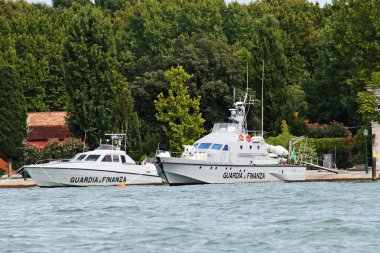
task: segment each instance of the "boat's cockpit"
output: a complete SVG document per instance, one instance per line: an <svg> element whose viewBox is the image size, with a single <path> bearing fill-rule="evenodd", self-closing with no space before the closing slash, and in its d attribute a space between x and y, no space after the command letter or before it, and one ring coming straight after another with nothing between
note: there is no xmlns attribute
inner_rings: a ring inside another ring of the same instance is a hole
<svg viewBox="0 0 380 253"><path fill-rule="evenodd" d="M135 164L135 163L132 159L121 154L95 154L87 153L83 153L78 155L71 160L71 162L92 162L117 163L122 163L122 164L126 163L131 164Z"/></svg>
<svg viewBox="0 0 380 253"><path fill-rule="evenodd" d="M195 143L193 146L196 148L194 149L203 150L219 150L228 151L228 145L221 144L215 143Z"/></svg>
<svg viewBox="0 0 380 253"><path fill-rule="evenodd" d="M239 132L238 129L239 125L236 123L215 123L212 130L212 133L220 132L224 132L235 133Z"/></svg>

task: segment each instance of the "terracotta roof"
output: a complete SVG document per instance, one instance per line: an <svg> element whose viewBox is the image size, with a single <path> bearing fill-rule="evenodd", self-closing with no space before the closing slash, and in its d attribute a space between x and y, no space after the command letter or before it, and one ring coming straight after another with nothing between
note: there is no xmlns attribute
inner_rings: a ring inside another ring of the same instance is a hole
<svg viewBox="0 0 380 253"><path fill-rule="evenodd" d="M69 130L66 124L65 119L68 114L67 112L30 112L27 117L28 135L27 137L28 141L37 141L53 139L64 139L70 136Z"/></svg>
<svg viewBox="0 0 380 253"><path fill-rule="evenodd" d="M66 125L60 126L57 125L53 126L30 126L29 129L28 135L27 137L28 141L38 140L59 139L64 139L69 137L70 135L69 130Z"/></svg>
<svg viewBox="0 0 380 253"><path fill-rule="evenodd" d="M66 126L65 119L68 114L68 112L29 112L28 115L27 120L27 124L29 128L33 126Z"/></svg>

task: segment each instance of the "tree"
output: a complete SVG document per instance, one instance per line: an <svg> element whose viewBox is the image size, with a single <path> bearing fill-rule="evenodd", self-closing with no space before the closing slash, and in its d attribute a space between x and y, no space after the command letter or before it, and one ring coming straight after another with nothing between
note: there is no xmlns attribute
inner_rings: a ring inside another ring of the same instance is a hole
<svg viewBox="0 0 380 253"><path fill-rule="evenodd" d="M203 119L199 109L200 97L192 99L188 93L188 89L183 85L191 76L187 73L184 70L180 65L175 68L172 68L164 73L166 80L170 82L170 88L168 92L168 96L164 97L164 93L160 93L154 102L156 107L157 112L156 116L157 120L164 123L162 127L166 136L169 139L170 149L178 152L182 150L182 145L187 144L191 144L200 137L205 131L203 127L204 119Z"/></svg>
<svg viewBox="0 0 380 253"><path fill-rule="evenodd" d="M9 160L16 158L22 154L23 142L26 136L26 110L24 98L22 94L22 89L19 83L17 72L13 64L5 61L0 53L0 88L3 92L0 98L0 151L0 157ZM9 53L7 58L10 56Z"/></svg>
<svg viewBox="0 0 380 253"><path fill-rule="evenodd" d="M85 6L74 17L69 27L67 37L64 43L63 57L66 88L69 100L68 107L70 114L68 121L68 125L74 136L80 137L84 137L84 131L87 131L88 140L85 141L93 148L101 137L107 132L112 131L120 131L126 124L126 120L129 109L133 105L127 84L117 70L116 52L114 42L111 23L107 19L103 19L101 11L90 6Z"/></svg>
<svg viewBox="0 0 380 253"><path fill-rule="evenodd" d="M362 116L363 120L367 121L371 121L380 122L380 111L379 113L380 98L369 92L364 91L360 92L359 92L357 97L357 101L359 105L359 112ZM380 87L380 72L374 72L376 73L372 73L371 78L367 84L366 86L369 90L374 89L379 89Z"/></svg>
<svg viewBox="0 0 380 253"><path fill-rule="evenodd" d="M311 105L310 110L311 119L326 123L336 120L342 122L346 125L354 125L361 124L361 120L358 111L357 94L363 90L372 73L379 71L380 51L379 43L380 35L379 31L380 23L379 19L380 11L378 1L370 0L342 0L334 2L329 8L332 13L325 24L318 37L318 57L315 63L316 67L314 72L312 85L307 89L308 99Z"/></svg>

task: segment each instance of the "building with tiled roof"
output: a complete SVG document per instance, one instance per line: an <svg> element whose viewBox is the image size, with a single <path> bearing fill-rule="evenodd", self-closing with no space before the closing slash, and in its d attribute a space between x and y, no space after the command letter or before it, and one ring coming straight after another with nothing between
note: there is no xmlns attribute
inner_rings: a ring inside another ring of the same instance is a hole
<svg viewBox="0 0 380 253"><path fill-rule="evenodd" d="M69 130L66 124L66 118L68 114L67 112L29 112L27 115L27 125L28 129L27 140L27 144L31 145L38 148L43 148L49 141L54 140L62 141L66 139L70 136ZM8 163L4 161L0 157L0 168L4 168L6 175L8 172Z"/></svg>
<svg viewBox="0 0 380 253"><path fill-rule="evenodd" d="M62 141L70 136L69 130L66 124L66 118L68 114L67 112L28 112L27 122L28 130L27 139L27 143L34 146L39 148L43 148L48 142L52 140L57 140Z"/></svg>

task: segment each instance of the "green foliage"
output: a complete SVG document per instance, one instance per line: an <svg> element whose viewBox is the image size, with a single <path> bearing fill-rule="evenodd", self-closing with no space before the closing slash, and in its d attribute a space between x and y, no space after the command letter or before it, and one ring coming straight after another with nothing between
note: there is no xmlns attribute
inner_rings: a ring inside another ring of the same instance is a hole
<svg viewBox="0 0 380 253"><path fill-rule="evenodd" d="M45 160L58 159L68 159L74 157L78 153L83 152L84 143L80 139L70 138L62 142L56 141L52 141L47 144L44 148L40 149L30 145L27 145L25 151L25 164L33 164L39 161ZM18 161L22 161L22 157L19 157Z"/></svg>
<svg viewBox="0 0 380 253"><path fill-rule="evenodd" d="M317 59L315 63L316 68L313 77L314 81L313 85L309 87L308 94L308 99L311 104L310 108L311 120L325 123L333 120L337 120L347 125L356 124L360 121L356 99L358 92L363 91L367 81L371 73L379 70L380 52L380 48L378 42L380 38L379 27L379 19L380 9L377 1L369 0L358 1L346 0L334 1L333 5L330 7L331 15L326 21L325 25L321 30L318 36Z"/></svg>
<svg viewBox="0 0 380 253"><path fill-rule="evenodd" d="M170 88L166 98L163 93L160 93L154 102L157 110L156 116L157 120L164 123L162 127L165 134L169 140L170 148L171 150L179 152L182 150L182 145L187 144L191 144L200 137L205 131L203 127L204 120L199 110L200 97L192 99L188 93L188 89L183 85L191 76L180 66L164 71L165 79L170 82Z"/></svg>
<svg viewBox="0 0 380 253"><path fill-rule="evenodd" d="M380 98L375 96L375 94L369 92L362 91L364 92L358 92L357 99L357 101L359 105L359 112L362 116L362 118L366 121L372 121L379 122L380 120L380 115L378 109L379 111ZM371 77L366 86L369 91L373 89L379 89L380 87L380 72L375 72L371 74Z"/></svg>
<svg viewBox="0 0 380 253"><path fill-rule="evenodd" d="M346 138L350 136L350 131L342 124L338 122L332 122L328 125L324 124L309 124L308 127L308 137L313 138Z"/></svg>
<svg viewBox="0 0 380 253"><path fill-rule="evenodd" d="M18 74L15 67L10 63L4 61L7 60L0 57L0 89L3 93L0 97L0 150L0 157L6 160L15 158L21 154L22 150L22 142L25 138L26 134L26 114L25 103L21 87L20 87ZM11 52L8 56L12 56Z"/></svg>
<svg viewBox="0 0 380 253"><path fill-rule="evenodd" d="M0 168L0 178L5 174L5 170L2 168Z"/></svg>
<svg viewBox="0 0 380 253"><path fill-rule="evenodd" d="M53 7L58 8L69 8L75 5L90 5L92 4L91 0L52 0L52 3Z"/></svg>
<svg viewBox="0 0 380 253"><path fill-rule="evenodd" d="M74 136L80 137L84 136L84 131L87 131L88 143L92 149L97 145L98 141L106 132L119 131L125 126L127 115L133 104L127 84L123 80L123 78L117 70L117 64L115 46L111 23L106 19L102 19L102 13L98 10L88 6L83 8L74 17L70 25L67 37L64 43L63 57L66 89L69 99L68 109L70 113L68 120L69 127Z"/></svg>
<svg viewBox="0 0 380 253"><path fill-rule="evenodd" d="M289 133L289 129L287 124L286 121L283 120L281 126L281 131L283 132L275 137L269 137L266 139L266 143L276 146L277 145L283 146L285 148L289 148L289 143L291 139L293 136Z"/></svg>
<svg viewBox="0 0 380 253"><path fill-rule="evenodd" d="M93 147L103 132L128 129L128 151L150 153L157 147L157 142L163 145L167 144L155 115L154 101L160 92L166 93L169 88L164 79L163 70L180 65L192 76L187 83L190 96L202 96L199 107L208 130L214 122L225 121L232 99L233 89L239 95L246 87L246 63L249 71L249 93L261 100L261 87L262 61L265 60L264 99L264 129L272 132L280 130L280 120L287 120L291 135L304 135L308 132L304 123L306 118L312 122L327 123L338 120L348 126L357 126L379 118L376 99L364 92L365 87L378 87L380 77L379 73L380 49L379 44L380 10L378 2L373 0L339 0L323 7L305 0L287 1L253 1L248 4L230 3L226 5L224 0L183 1L173 0L158 1L152 0L96 0L94 4L88 0L53 0L53 6L33 4L23 1L0 1L0 57L10 63L17 73L17 81L24 97L27 111L38 111L69 110L73 116L69 122L74 135L82 137L87 129ZM248 123L249 129L261 129L260 102L250 108ZM298 112L300 117L294 117L293 112ZM9 47L13 50L10 58Z"/></svg>
<svg viewBox="0 0 380 253"><path fill-rule="evenodd" d="M333 154L333 158L335 155L335 162L338 168L348 168L352 167L354 160L350 159L352 150L353 148L353 144L351 140L347 138L320 138L318 139L308 138L308 142L313 144L315 148L319 158L323 158L323 154Z"/></svg>

